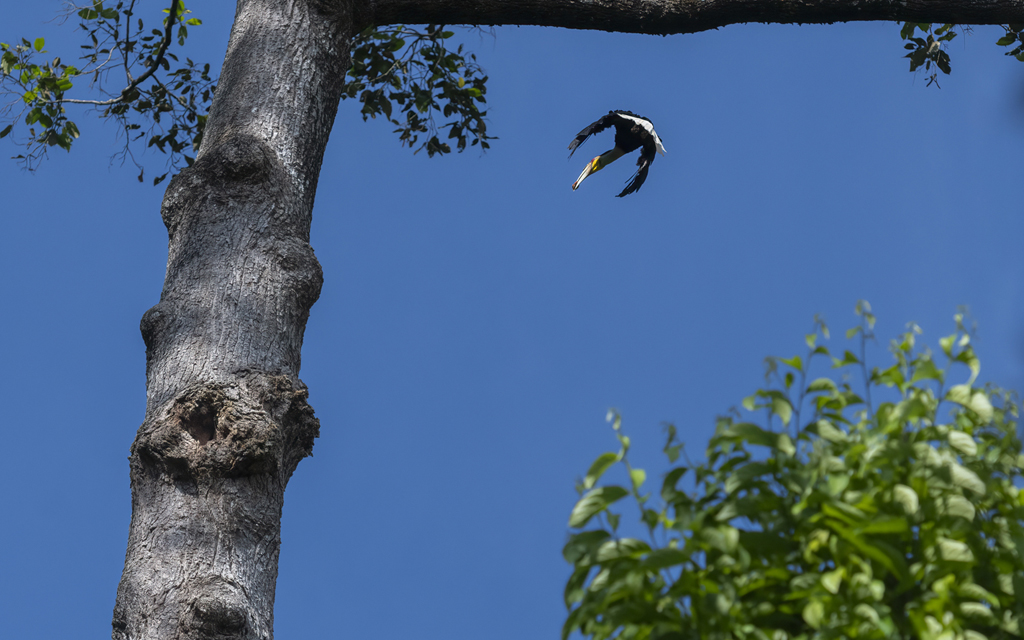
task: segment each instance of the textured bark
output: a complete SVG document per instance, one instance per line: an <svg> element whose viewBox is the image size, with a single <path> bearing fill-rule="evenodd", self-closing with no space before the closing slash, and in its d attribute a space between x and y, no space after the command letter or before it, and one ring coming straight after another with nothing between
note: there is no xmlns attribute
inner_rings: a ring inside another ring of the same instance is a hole
<svg viewBox="0 0 1024 640"><path fill-rule="evenodd" d="M345 12L325 13L309 0L240 0L216 99L196 163L171 181L161 211L169 233L169 259L161 301L143 316L141 327L147 348L147 412L131 451L132 514L126 560L113 617L114 639L271 638L284 487L300 459L310 453L319 427L298 376L302 338L310 307L318 297L323 276L309 243L311 213L320 165L337 106L347 64L351 24Z"/></svg>
<svg viewBox="0 0 1024 640"><path fill-rule="evenodd" d="M663 35L696 32L739 23L797 23L801 24L875 20L968 24L999 24L1024 22L1024 0L373 0L356 4L356 21L359 25L406 23L556 26L560 27Z"/></svg>
<svg viewBox="0 0 1024 640"><path fill-rule="evenodd" d="M114 640L271 639L284 489L298 462L310 453L319 428L299 377L301 342L310 307L318 296L323 276L309 243L311 214L322 158L342 89L351 35L368 24L413 23L531 24L660 34L693 32L737 22L833 22L853 19L971 23L1024 22L1024 0L996 2L976 0L629 0L240 0L217 93L197 161L169 184L161 211L169 233L169 259L161 301L143 316L141 327L147 348L147 411L131 450L132 516L124 572L118 590L113 622Z"/></svg>

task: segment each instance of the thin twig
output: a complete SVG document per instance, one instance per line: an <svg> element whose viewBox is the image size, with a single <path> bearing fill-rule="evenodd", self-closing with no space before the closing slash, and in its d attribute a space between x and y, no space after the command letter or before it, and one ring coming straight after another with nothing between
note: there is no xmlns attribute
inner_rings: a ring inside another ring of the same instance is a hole
<svg viewBox="0 0 1024 640"><path fill-rule="evenodd" d="M46 101L47 104L60 104L60 103L89 105L94 106L109 106L126 101L126 96L154 74L163 60L173 36L172 32L180 0L172 0L169 16L164 35L152 64L137 78L130 81L129 85L123 89L118 97L107 100L92 100L65 98ZM108 59L99 65L94 72L98 71L109 62L112 53L108 55ZM126 76L131 80L131 76L126 58L125 67ZM128 52L126 48L122 48L126 57Z"/></svg>
<svg viewBox="0 0 1024 640"><path fill-rule="evenodd" d="M127 87L121 93L121 99L133 90L140 84L154 74L161 63L172 38L172 32L175 20L180 4L180 0L172 0L169 17L168 18L163 41L162 41L151 66Z"/></svg>

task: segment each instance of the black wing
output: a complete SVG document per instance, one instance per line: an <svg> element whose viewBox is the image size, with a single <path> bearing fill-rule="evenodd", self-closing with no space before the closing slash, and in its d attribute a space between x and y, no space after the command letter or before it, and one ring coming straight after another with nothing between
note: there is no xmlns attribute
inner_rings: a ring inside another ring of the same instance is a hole
<svg viewBox="0 0 1024 640"><path fill-rule="evenodd" d="M649 169L656 156L656 148L652 136L648 136L644 142L642 151L637 163L639 168L625 188L617 197L622 197L638 191L645 181L647 177Z"/></svg>
<svg viewBox="0 0 1024 640"><path fill-rule="evenodd" d="M615 111L610 111L609 114L592 123L579 132L576 136L570 143L568 147L571 157L575 151L586 139L592 135L600 132L615 124L617 119Z"/></svg>

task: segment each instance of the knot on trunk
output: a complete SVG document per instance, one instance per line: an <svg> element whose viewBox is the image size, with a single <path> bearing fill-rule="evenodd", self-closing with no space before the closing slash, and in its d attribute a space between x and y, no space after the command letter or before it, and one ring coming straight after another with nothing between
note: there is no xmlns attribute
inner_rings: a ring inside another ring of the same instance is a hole
<svg viewBox="0 0 1024 640"><path fill-rule="evenodd" d="M215 581L199 586L200 593L186 609L179 623L182 628L184 638L222 639L248 638L254 635L249 632L251 626L246 614L249 604L238 587L221 581Z"/></svg>
<svg viewBox="0 0 1024 640"><path fill-rule="evenodd" d="M202 204L208 199L221 205L236 202L261 201L281 204L289 201L291 180L281 160L267 142L251 134L234 132L220 140L197 158L191 166L185 168L170 181L161 208L161 214L169 233L173 237L181 220L197 209L209 209Z"/></svg>
<svg viewBox="0 0 1024 640"><path fill-rule="evenodd" d="M168 402L142 425L132 449L133 470L136 464L167 474L176 480L199 480L215 478L233 478L267 473L285 483L301 459L311 453L314 439L319 435L319 423L307 401L308 393L304 385L287 377L255 372L238 372L236 381L212 383L191 387Z"/></svg>

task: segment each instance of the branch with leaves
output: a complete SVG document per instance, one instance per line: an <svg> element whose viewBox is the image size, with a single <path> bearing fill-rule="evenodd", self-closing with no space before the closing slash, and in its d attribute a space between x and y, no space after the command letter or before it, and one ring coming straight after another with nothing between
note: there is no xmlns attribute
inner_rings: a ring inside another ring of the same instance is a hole
<svg viewBox="0 0 1024 640"><path fill-rule="evenodd" d="M669 467L655 499L643 489L647 473L628 464L629 440L616 413L610 415L621 450L599 456L577 488L582 495L572 511L564 557L574 568L564 591L568 614L562 638L577 632L593 640L620 639L795 640L837 638L952 640L1007 640L1020 637L1024 610L1024 453L1018 433L1019 407L1014 395L990 386L974 386L980 367L961 313L956 316L956 332L939 340L943 367L930 350L918 347L916 324L891 343L892 366L868 370L853 348L834 358L819 340L829 335L820 319L806 340L809 356L770 360L769 387L744 400L744 408L767 417L761 424L736 414L720 418L704 463ZM875 321L866 302L856 307L862 322L846 335L866 344ZM615 504L630 497L639 507L641 527L621 526ZM873 389L879 402L873 409L840 374L849 368L862 375L865 390ZM679 459L678 429L670 425L664 450L671 466ZM812 365L820 360L839 374L805 381ZM601 483L607 471L624 464L625 484ZM967 368L967 381L953 383L961 368ZM631 528L646 532L646 541L629 534Z"/></svg>
<svg viewBox="0 0 1024 640"><path fill-rule="evenodd" d="M904 24L901 30L901 38L908 42L903 46L908 52L905 57L910 59L910 70L912 74L923 66L926 72L931 72L927 79L926 86L934 85L941 88L937 81L938 72L932 70L932 66L947 75L951 73L950 58L947 51L942 48L943 44L949 42L957 35L954 24L944 24L936 28L932 24L908 22ZM916 35L917 30L921 30L921 36Z"/></svg>
<svg viewBox="0 0 1024 640"><path fill-rule="evenodd" d="M14 157L32 170L54 145L68 151L81 132L66 110L71 105L95 108L102 119L114 119L126 136L120 159L130 159L140 171L138 180L143 181L145 171L133 153L133 143L140 141L168 156L164 172L152 179L155 185L192 163L202 140L208 112L216 86L209 64L200 65L187 58L181 63L173 45L184 46L190 28L201 24L179 0L172 0L160 29L146 30L143 20L137 16L136 0L123 0L107 6L102 0L94 0L89 6L72 8L88 40L77 66L62 63L60 56L49 62L36 62L46 51L43 38L12 45L0 44L0 90L12 99L0 111L10 123L0 131L0 139L11 134L20 120L29 128L18 141L26 151ZM401 143L431 156L478 145L489 148L484 106L487 79L473 54L447 44L455 33L435 24L420 28L397 26L362 31L352 41L352 61L344 98L359 98L364 119L382 116L395 125ZM94 99L71 97L71 92L85 77L103 97ZM113 91L106 89L111 83L120 88ZM447 129L445 140L438 136Z"/></svg>
<svg viewBox="0 0 1024 640"><path fill-rule="evenodd" d="M396 127L400 142L418 152L425 149L428 155L451 153L451 145L437 136L441 130L448 129L446 140L452 140L458 152L479 144L482 149L490 148L484 110L487 79L473 54L464 53L463 44L450 50L445 43L456 34L441 25L428 25L422 30L399 25L382 29L370 28L360 33L353 44L349 77L342 99L360 99L364 121L381 115ZM434 119L437 113L450 120L439 126ZM428 138L417 146L421 134Z"/></svg>
<svg viewBox="0 0 1024 640"><path fill-rule="evenodd" d="M34 59L46 52L43 38L14 45L0 44L0 88L15 99L3 107L3 117L25 121L29 134L19 141L27 151L15 157L32 169L53 145L69 151L80 130L67 114L67 104L97 108L101 118L113 118L127 135L121 157L131 159L140 170L139 179L143 179L144 172L132 153L130 143L145 138L148 145L168 154L167 170L154 180L154 185L192 161L201 139L215 84L208 64L201 67L188 58L181 64L171 45L185 46L189 27L201 25L199 18L184 18L190 12L180 0L172 0L159 29L146 30L143 19L136 16L136 0L122 1L107 7L102 0L95 0L89 5L72 9L88 39L78 66L62 64L60 56L49 63L38 64ZM81 78L90 78L89 86L105 97L93 99L69 97L69 92ZM12 133L14 122L0 131L0 138ZM105 88L111 83L121 87L113 92Z"/></svg>

